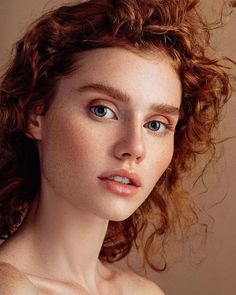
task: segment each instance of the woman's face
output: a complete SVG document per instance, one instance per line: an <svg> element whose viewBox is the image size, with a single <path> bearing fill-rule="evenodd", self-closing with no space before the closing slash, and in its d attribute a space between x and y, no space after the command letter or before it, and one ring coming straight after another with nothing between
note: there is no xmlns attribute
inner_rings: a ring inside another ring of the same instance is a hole
<svg viewBox="0 0 236 295"><path fill-rule="evenodd" d="M83 58L78 60L77 69L70 75L60 80L56 96L46 115L37 117L40 123L37 138L39 142L42 179L42 191L47 191L69 203L78 209L108 220L119 221L128 218L146 199L163 173L167 168L173 155L174 129L178 120L178 111L181 100L181 84L178 76L167 57L162 54L155 56L151 53L140 56L130 51L119 48L103 48L89 51L83 54ZM136 187L125 184L121 187L118 183L98 178L102 176L119 175L118 169L135 172L138 176L140 181L140 187Z"/></svg>

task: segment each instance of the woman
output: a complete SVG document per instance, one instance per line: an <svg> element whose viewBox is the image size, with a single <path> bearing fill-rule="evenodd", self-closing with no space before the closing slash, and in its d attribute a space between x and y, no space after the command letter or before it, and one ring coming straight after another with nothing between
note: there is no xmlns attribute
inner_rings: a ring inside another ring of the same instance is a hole
<svg viewBox="0 0 236 295"><path fill-rule="evenodd" d="M0 97L1 109L1 158L0 195L1 237L7 240L0 246L0 294L164 294L156 284L130 271L123 271L110 264L127 256L133 246L143 251L144 261L156 270L164 269L165 265L157 267L151 261L152 247L159 246L160 262L162 257L163 246L171 233L179 229L183 231L197 220L195 210L182 185L183 178L195 164L198 154L207 152L214 147L213 131L218 122L220 112L230 95L229 78L219 60L208 57L206 51L209 39L209 30L195 9L198 1L130 0L124 1L92 0L73 5L61 7L44 15L31 26L17 45L15 56L2 80ZM154 229L145 240L144 235L148 224L154 224ZM138 240L145 243L143 250Z"/></svg>

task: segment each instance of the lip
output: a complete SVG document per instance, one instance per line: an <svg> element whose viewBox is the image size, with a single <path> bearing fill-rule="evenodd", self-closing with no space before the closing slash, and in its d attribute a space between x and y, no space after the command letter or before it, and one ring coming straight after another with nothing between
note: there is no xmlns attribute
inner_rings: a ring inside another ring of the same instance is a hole
<svg viewBox="0 0 236 295"><path fill-rule="evenodd" d="M135 172L126 170L124 169L117 169L119 170L108 171L104 173L100 176L98 178L102 180L109 178L107 177L116 176L114 175L118 176L125 177L129 178L132 182L132 186L139 187L143 186L142 185L140 178Z"/></svg>
<svg viewBox="0 0 236 295"><path fill-rule="evenodd" d="M100 180L102 181L101 182L104 187L114 194L122 196L130 196L128 197L134 196L137 194L140 189L140 187L136 187L135 185L131 185L119 183L115 181L107 179L108 178L104 178Z"/></svg>

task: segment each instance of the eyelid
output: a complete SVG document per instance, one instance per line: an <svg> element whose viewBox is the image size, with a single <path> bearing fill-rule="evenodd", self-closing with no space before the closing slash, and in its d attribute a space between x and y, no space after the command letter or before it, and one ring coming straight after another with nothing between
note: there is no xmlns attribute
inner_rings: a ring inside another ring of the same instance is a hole
<svg viewBox="0 0 236 295"><path fill-rule="evenodd" d="M174 125L175 123L175 117L170 115L166 115L159 113L161 114L158 114L152 115L150 119L148 120L153 121L158 121L164 123L162 124Z"/></svg>
<svg viewBox="0 0 236 295"><path fill-rule="evenodd" d="M117 113L117 111L118 111L116 106L112 103L109 103L111 102L106 100L106 99L96 99L89 103L89 107L100 105L101 105L105 107L110 108L113 112ZM114 110L115 109L117 110Z"/></svg>

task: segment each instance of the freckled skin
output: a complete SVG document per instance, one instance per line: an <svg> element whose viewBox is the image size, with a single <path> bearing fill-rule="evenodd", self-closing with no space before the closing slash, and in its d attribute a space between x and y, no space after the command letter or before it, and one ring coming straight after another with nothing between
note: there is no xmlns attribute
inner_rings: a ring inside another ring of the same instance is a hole
<svg viewBox="0 0 236 295"><path fill-rule="evenodd" d="M47 294L56 294L59 288L63 294L82 294L81 288L86 294L112 294L117 295L140 294L162 294L159 288L144 280L138 285L136 277L123 272L101 262L98 258L107 229L109 220L120 221L129 217L146 199L172 159L175 133L164 126L170 125L173 130L179 117L149 109L152 104L166 104L179 108L181 100L181 83L169 59L163 53L155 56L151 53L139 54L120 48L102 48L83 53L83 58L78 57L77 69L70 75L61 79L58 84L57 94L45 116L35 115L26 134L37 141L40 155L41 173L41 189L36 197L24 222L14 236L9 238L0 249L0 260L12 265L25 275L45 294L45 280L47 284ZM106 171L123 168L137 172L142 184L135 196L121 196L113 193L103 186L98 177ZM130 102L122 102L111 96L100 91L91 90L81 91L81 87L92 83L113 87L129 96ZM61 282L67 282L65 289L61 289ZM98 110L99 104L106 108ZM105 117L99 116L105 112ZM36 284L32 278L37 278ZM160 128L155 128L158 123Z"/></svg>
<svg viewBox="0 0 236 295"><path fill-rule="evenodd" d="M114 48L112 49L98 49L90 52L83 59L82 63L72 75L62 80L59 84L57 96L47 114L42 120L42 140L40 144L42 159L42 176L43 186L50 186L56 194L63 195L75 206L109 220L122 220L130 216L142 203L151 191L155 184L167 167L172 157L174 133L169 131L165 136L155 135L153 131L143 126L150 120L164 119L148 111L148 107L153 103L167 103L174 106L180 106L181 89L178 77L167 58L162 56L155 58L145 58L123 49ZM140 176L143 185L136 197L131 199L112 195L101 186L97 177L107 170L119 169L118 168L133 170ZM106 83L127 92L132 99L130 105L115 102L106 95L90 91L81 93L76 92L79 87L92 82ZM99 103L109 102L107 106L113 109L119 118L110 119L111 113L108 114L109 119L101 120L94 115L88 113L88 102L99 98ZM122 153L126 153L126 159L122 158Z"/></svg>

